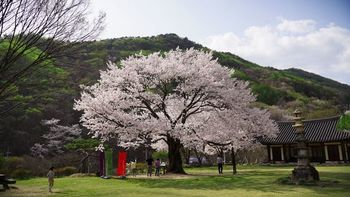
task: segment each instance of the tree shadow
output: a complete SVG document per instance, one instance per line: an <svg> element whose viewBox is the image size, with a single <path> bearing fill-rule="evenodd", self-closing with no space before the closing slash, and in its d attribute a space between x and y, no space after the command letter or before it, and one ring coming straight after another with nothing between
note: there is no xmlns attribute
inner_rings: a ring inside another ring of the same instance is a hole
<svg viewBox="0 0 350 197"><path fill-rule="evenodd" d="M321 174L321 180L318 184L313 186L297 185L291 185L281 184L277 179L289 176L288 172L270 171L258 171L252 170L240 173L236 175L210 175L192 174L193 178L181 179L138 179L126 180L144 187L155 188L163 188L185 189L216 190L231 189L233 190L237 188L252 191L282 193L290 191L294 191L299 188L304 188L312 191L316 193L329 194L343 193L350 192L350 173L325 172Z"/></svg>

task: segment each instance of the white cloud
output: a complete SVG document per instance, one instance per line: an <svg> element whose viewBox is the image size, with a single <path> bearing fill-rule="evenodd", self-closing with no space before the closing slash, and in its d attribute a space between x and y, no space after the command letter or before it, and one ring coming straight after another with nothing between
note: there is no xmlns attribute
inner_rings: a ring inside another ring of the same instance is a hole
<svg viewBox="0 0 350 197"><path fill-rule="evenodd" d="M285 19L281 19L281 23L277 25L277 29L282 32L300 33L304 33L314 31L315 29L316 22L312 20L302 20L290 21Z"/></svg>
<svg viewBox="0 0 350 197"><path fill-rule="evenodd" d="M231 32L223 34L210 36L202 43L206 46L215 50L232 52L248 60L264 66L272 66L281 69L293 67L300 68L307 71L316 73L336 80L345 83L350 84L350 30L332 24L320 28L316 28L316 22L312 20L307 20L289 21L283 18L279 24L273 26L269 25L263 26L253 26L246 29L243 36L238 36Z"/></svg>

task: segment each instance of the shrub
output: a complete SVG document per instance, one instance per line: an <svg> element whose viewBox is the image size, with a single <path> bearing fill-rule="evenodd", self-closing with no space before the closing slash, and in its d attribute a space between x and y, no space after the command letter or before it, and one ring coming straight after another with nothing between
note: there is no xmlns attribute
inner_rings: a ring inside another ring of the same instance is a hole
<svg viewBox="0 0 350 197"><path fill-rule="evenodd" d="M11 177L19 179L23 179L28 178L32 176L32 174L30 170L26 170L26 169L21 168L19 169L14 170L11 174Z"/></svg>
<svg viewBox="0 0 350 197"><path fill-rule="evenodd" d="M46 176L49 168L51 167L52 163L48 160L44 158L37 158L26 155L22 156L22 157L25 161L23 168L28 170L31 171L32 176Z"/></svg>
<svg viewBox="0 0 350 197"><path fill-rule="evenodd" d="M247 81L252 79L246 74L242 71L237 69L236 69L232 75L231 73L231 77L237 78L241 80L245 80Z"/></svg>
<svg viewBox="0 0 350 197"><path fill-rule="evenodd" d="M276 104L286 96L286 92L282 91L264 84L255 84L252 86L252 90L257 96L257 101L259 101L265 103L269 105L272 105Z"/></svg>
<svg viewBox="0 0 350 197"><path fill-rule="evenodd" d="M24 164L25 164L25 160L23 158L19 157L7 157L9 158L5 158L5 160L3 164L3 169L5 174L11 174L14 170L18 169L23 168Z"/></svg>
<svg viewBox="0 0 350 197"><path fill-rule="evenodd" d="M136 163L136 168L139 173L143 173L146 172L147 167L146 163Z"/></svg>
<svg viewBox="0 0 350 197"><path fill-rule="evenodd" d="M56 175L59 176L68 176L74 174L78 172L77 168L70 166L66 166L68 167L59 168L54 171L56 171Z"/></svg>

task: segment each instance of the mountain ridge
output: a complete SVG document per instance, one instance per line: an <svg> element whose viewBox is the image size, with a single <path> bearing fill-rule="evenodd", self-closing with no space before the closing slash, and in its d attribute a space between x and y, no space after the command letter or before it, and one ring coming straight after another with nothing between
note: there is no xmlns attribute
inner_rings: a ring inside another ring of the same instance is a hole
<svg viewBox="0 0 350 197"><path fill-rule="evenodd" d="M163 51L168 51L177 47L184 49L189 48L202 49L208 51L212 51L214 58L218 58L219 63L224 66L235 69L234 77L249 81L252 89L258 96L258 101L270 105L275 105L284 106L284 101L289 102L295 100L301 101L308 104L311 98L331 101L330 105L337 105L341 106L350 103L350 86L322 76L299 69L291 68L283 70L271 67L264 67L231 53L227 52L221 52L210 49L192 41L187 38L182 38L175 34L161 34L161 35L146 37L126 37L102 40L91 42L92 50L87 50L90 58L96 56L97 51L92 48L96 47L106 52L105 56L97 55L101 60L101 56L104 61L111 59L117 63L117 62L126 57L142 51L143 54L147 55L154 52Z"/></svg>

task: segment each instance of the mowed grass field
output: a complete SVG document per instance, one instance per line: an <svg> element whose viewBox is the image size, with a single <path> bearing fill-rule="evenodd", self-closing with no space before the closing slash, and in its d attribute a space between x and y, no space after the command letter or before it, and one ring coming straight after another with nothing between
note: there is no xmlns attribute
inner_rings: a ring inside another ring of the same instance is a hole
<svg viewBox="0 0 350 197"><path fill-rule="evenodd" d="M53 193L48 193L47 178L35 178L27 180L18 180L16 185L17 189L11 189L10 191L0 192L0 196L79 196L119 196L123 197L138 196L142 197L169 196L174 196L178 197L183 196L197 197L208 196L214 197L235 196L296 196L304 197L311 196L332 196L339 197L344 196L350 197L350 166L318 166L316 167L320 174L321 182L316 186L285 185L280 183L277 179L286 177L290 174L293 167L261 166L238 166L238 174L232 176L231 166L225 166L223 175L218 175L216 167L190 168L185 169L188 175L176 176L178 175L167 175L159 177L146 178L143 174L135 178L119 179L104 179L96 177L70 177L56 178Z"/></svg>

